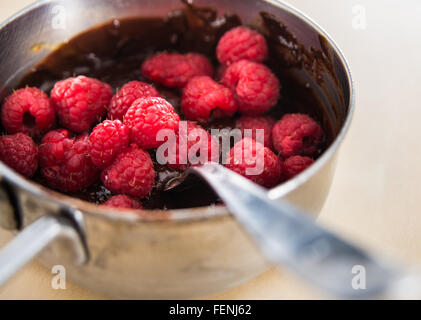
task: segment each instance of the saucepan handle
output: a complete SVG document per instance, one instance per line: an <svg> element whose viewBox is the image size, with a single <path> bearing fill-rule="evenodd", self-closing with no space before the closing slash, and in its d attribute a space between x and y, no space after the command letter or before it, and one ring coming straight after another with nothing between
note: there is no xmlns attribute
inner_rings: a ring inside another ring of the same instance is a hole
<svg viewBox="0 0 421 320"><path fill-rule="evenodd" d="M67 250L73 262L77 264L83 264L87 262L88 258L88 252L84 236L78 225L80 223L81 213L76 210L69 215L64 213L43 216L25 228L4 247L0 251L0 287L18 271L35 257L50 244L59 242L65 244L60 247L61 250Z"/></svg>
<svg viewBox="0 0 421 320"><path fill-rule="evenodd" d="M410 287L413 292L412 297L420 297L421 289L419 277L407 277L406 273L373 255L322 227L307 217L303 211L285 201L275 201L268 198L266 191L248 180L217 164L208 164L190 169L204 178L221 198L242 226L248 233L269 261L275 264L280 264L299 274L303 278L325 292L333 296L350 299L379 298L389 297L400 298L404 297Z"/></svg>

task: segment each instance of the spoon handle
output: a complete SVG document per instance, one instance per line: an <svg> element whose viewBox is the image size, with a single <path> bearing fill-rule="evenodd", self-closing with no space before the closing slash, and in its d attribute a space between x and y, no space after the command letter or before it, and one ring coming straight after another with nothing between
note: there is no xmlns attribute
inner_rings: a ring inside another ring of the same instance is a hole
<svg viewBox="0 0 421 320"><path fill-rule="evenodd" d="M347 242L316 224L299 209L284 201L275 201L268 198L266 190L218 164L210 163L190 169L205 179L225 203L232 213L262 251L265 257L273 264L282 264L298 274L317 287L336 297L352 299L378 298L385 294L399 276L397 270L389 267L373 257L363 250Z"/></svg>

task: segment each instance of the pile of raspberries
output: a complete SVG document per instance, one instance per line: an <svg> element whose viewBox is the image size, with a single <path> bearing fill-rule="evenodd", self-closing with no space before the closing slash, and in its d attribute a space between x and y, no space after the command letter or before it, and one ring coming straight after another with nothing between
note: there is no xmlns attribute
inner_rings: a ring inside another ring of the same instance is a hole
<svg viewBox="0 0 421 320"><path fill-rule="evenodd" d="M180 116L151 84L132 80L114 94L111 87L101 81L83 76L66 79L56 83L49 96L36 88L25 88L17 90L6 99L1 110L2 125L9 135L0 136L0 159L25 177L30 178L38 171L52 188L69 193L83 190L100 179L105 187L115 195L104 205L122 208L142 208L141 199L148 197L154 187L156 174L150 154L164 142L157 139L157 133L164 128L177 134L177 143L183 138L179 133ZM213 67L208 58L200 54L159 53L147 59L141 67L142 74L157 85L180 89L182 115L187 121L187 131L207 136L209 149L207 160L219 161L220 155L214 138L201 126L217 118L232 117L237 114L236 127L240 129L264 129L264 144L259 143L253 138L246 138L235 144L227 156L226 167L269 189L297 175L312 164L322 142L323 132L319 124L305 114L288 114L278 121L265 114L278 104L281 87L277 78L263 62L268 58L268 48L265 38L254 30L241 26L228 31L219 41L215 54L220 64L215 76ZM250 159L244 158L247 154L255 155L259 152L264 155L264 168L259 175L246 176L247 168L257 165ZM172 169L183 170L193 163L175 150L176 163L168 164ZM234 161L234 156L238 150L243 152L243 161ZM195 142L187 141L187 149Z"/></svg>

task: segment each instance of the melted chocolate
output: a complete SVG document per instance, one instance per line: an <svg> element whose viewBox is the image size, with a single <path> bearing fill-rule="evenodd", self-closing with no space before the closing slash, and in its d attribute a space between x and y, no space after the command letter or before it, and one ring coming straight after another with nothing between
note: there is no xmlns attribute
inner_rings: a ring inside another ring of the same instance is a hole
<svg viewBox="0 0 421 320"><path fill-rule="evenodd" d="M165 17L150 17L115 20L89 30L66 42L35 67L21 82L19 87L30 86L38 87L48 93L57 81L73 76L84 75L99 79L111 85L115 90L131 80L147 81L140 72L140 66L146 58L160 51L179 52L199 52L209 57L216 69L217 65L215 51L218 40L228 30L241 24L240 18L235 15L218 16L216 10L209 8L199 8L187 3L185 8L171 12ZM330 144L334 136L332 126L324 110L308 84L303 84L293 77L289 70L306 68L318 81L322 81L320 66L330 64L314 62L327 59L325 54L316 50L307 51L302 45L298 44L295 38L282 23L266 13L261 13L262 23L258 30L267 37L270 49L270 57L267 64L279 78L282 84L282 96L277 106L271 111L271 115L278 119L287 112L304 112L314 117L323 125L326 132L326 140L321 149L320 153ZM143 201L145 208L149 209L180 208L204 206L219 203L218 198L208 186L197 178L189 178L183 189L172 192L161 191L169 181L179 178L181 173L155 163L157 174L156 187L149 198ZM70 195L99 204L107 200L112 194L98 182L86 190ZM180 90L157 87L162 96L169 100L179 113ZM211 122L206 128L233 128L235 119ZM39 183L45 184L39 173L35 178Z"/></svg>

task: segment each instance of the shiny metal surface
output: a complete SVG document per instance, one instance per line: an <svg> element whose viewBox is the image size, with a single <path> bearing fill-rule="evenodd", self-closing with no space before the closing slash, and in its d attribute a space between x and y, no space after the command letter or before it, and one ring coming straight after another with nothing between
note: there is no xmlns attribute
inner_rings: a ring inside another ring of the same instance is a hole
<svg viewBox="0 0 421 320"><path fill-rule="evenodd" d="M146 213L141 217L134 214L120 215L111 209L106 209L56 193L24 179L0 163L0 175L11 184L24 216L24 226L44 215L73 207L83 212L86 225L86 236L91 258L85 266L79 267L53 250L45 250L39 258L48 266L59 264L65 265L70 279L78 284L105 295L123 298L196 298L227 289L258 275L270 266L224 207L213 207L159 212L152 218ZM8 43L7 47L0 47L0 61L8 61L0 64L0 97L6 96L23 75L37 62L47 55L57 45L81 31L114 18L151 15L162 16L172 9L179 8L182 4L177 0L118 0L80 0L66 1L53 0L38 2L0 26L0 43ZM280 18L297 37L299 41L320 48L319 35L327 39L329 49L335 64L335 77L340 83L340 93L331 86L316 87L328 109L335 108L342 116L334 124L337 130L337 138L327 151L311 168L292 180L270 191L269 196L275 200L283 198L317 216L327 196L333 176L337 152L350 124L354 106L354 95L349 68L341 52L325 32L301 13L279 1L212 0L194 1L198 5L209 5L217 7L220 12L235 12L240 15L244 23L255 23L258 11L267 11ZM66 28L58 28L54 22L58 12L64 13ZM342 103L337 99L338 95L343 98Z"/></svg>
<svg viewBox="0 0 421 320"><path fill-rule="evenodd" d="M190 171L199 175L210 184L262 251L265 257L273 264L286 266L322 291L332 296L350 299L356 299L375 298L386 294L400 273L397 269L385 264L362 249L349 243L327 230L319 226L305 215L303 211L286 202L271 200L266 190L218 164L208 164L191 168ZM355 266L364 266L368 276L365 290L357 290L351 285L355 276L352 271Z"/></svg>
<svg viewBox="0 0 421 320"><path fill-rule="evenodd" d="M50 244L54 241L53 246L60 246L59 251L68 255L70 260L79 265L86 263L88 260L88 255L85 244L74 224L75 220L67 218L62 215L48 215L42 217L27 227L5 247L0 250L0 283L0 287L8 280L19 270Z"/></svg>

